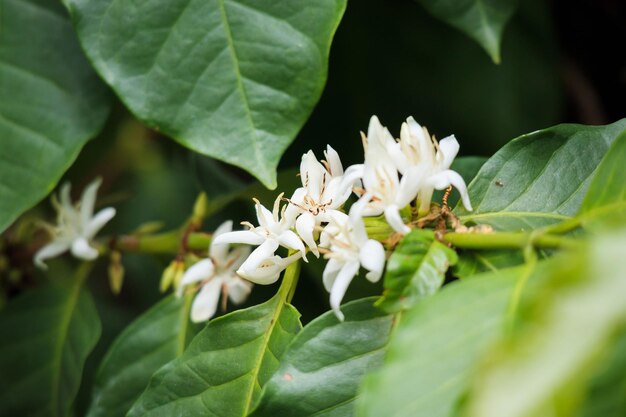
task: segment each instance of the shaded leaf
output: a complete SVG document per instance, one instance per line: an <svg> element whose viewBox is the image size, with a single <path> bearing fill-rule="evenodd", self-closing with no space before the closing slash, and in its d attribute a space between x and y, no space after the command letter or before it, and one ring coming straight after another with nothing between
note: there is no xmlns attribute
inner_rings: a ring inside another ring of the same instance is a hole
<svg viewBox="0 0 626 417"><path fill-rule="evenodd" d="M153 373L161 367L182 354L195 331L189 321L190 296L186 300L170 296L157 304L129 325L115 340L101 364L96 377L92 402L87 417L124 416L147 386Z"/></svg>
<svg viewBox="0 0 626 417"><path fill-rule="evenodd" d="M373 306L373 298L352 301L342 307L346 320L340 323L332 312L328 312L308 324L294 340L283 357L279 368L265 386L259 404L251 415L255 417L272 416L290 417L303 416L352 416L358 387L365 373L378 367L381 363L394 321L393 316L384 314Z"/></svg>
<svg viewBox="0 0 626 417"><path fill-rule="evenodd" d="M626 291L625 269L622 265L626 254L626 233L622 233L595 241L583 250L572 253L547 275L543 280L546 284L521 312L518 328L512 338L505 339L489 357L470 394L469 416L485 417L506 416L515 417L545 415L569 416L579 407L586 382L590 377L600 353L608 350L626 321L626 304L623 299Z"/></svg>
<svg viewBox="0 0 626 417"><path fill-rule="evenodd" d="M66 12L57 0L2 0L0 18L0 126L0 232L10 225L20 214L46 196L54 187L61 176L74 160L84 144L100 130L108 113L109 97L105 87L84 57Z"/></svg>
<svg viewBox="0 0 626 417"><path fill-rule="evenodd" d="M84 48L99 72L131 110L143 121L191 149L245 169L272 189L276 186L276 167L282 154L304 124L320 96L326 80L328 55L331 41L345 8L346 0L321 0L313 2L290 0L280 2L244 0L153 0L139 3L120 0L67 0Z"/></svg>
<svg viewBox="0 0 626 417"><path fill-rule="evenodd" d="M500 47L503 30L517 7L517 0L418 0L431 14L452 26L460 30L473 39L487 52L495 63L500 63Z"/></svg>
<svg viewBox="0 0 626 417"><path fill-rule="evenodd" d="M90 294L83 288L83 280L79 278L66 282L47 285L26 293L13 301L0 314L0 355L0 416L53 416L62 417L67 416L79 387L86 358L95 345L100 335L100 322Z"/></svg>
<svg viewBox="0 0 626 417"><path fill-rule="evenodd" d="M601 162L595 174L580 208L580 215L585 227L593 229L626 224L626 130L614 142Z"/></svg>
<svg viewBox="0 0 626 417"><path fill-rule="evenodd" d="M474 211L469 213L459 206L454 210L463 222L472 222L491 225L498 230L529 230L566 220L577 213L593 177L595 171L611 144L626 128L626 119L613 124L604 126L587 126L568 124L560 125L521 136L513 140L488 160L468 187Z"/></svg>
<svg viewBox="0 0 626 417"><path fill-rule="evenodd" d="M286 304L280 292L266 303L243 310L239 310L210 321L206 328L196 335L187 349L181 357L167 364L154 374L148 387L128 413L129 417L139 416L148 417L180 415L193 415L246 416L259 396L262 387L278 367L286 347L300 329L299 314L290 304Z"/></svg>
<svg viewBox="0 0 626 417"><path fill-rule="evenodd" d="M486 350L504 331L509 303L517 280L526 276L532 280L546 268L542 262L539 268L519 267L481 275L467 280L454 282L446 286L433 297L426 298L402 315L381 369L366 377L357 404L357 416L418 417L449 417L465 392L477 366L476 362Z"/></svg>
<svg viewBox="0 0 626 417"><path fill-rule="evenodd" d="M414 229L405 236L396 248L388 261L384 278L384 292L377 305L389 312L395 312L412 307L418 300L436 293L443 284L446 272L450 266L455 264L458 259L456 252L435 239L434 231L427 229Z"/></svg>

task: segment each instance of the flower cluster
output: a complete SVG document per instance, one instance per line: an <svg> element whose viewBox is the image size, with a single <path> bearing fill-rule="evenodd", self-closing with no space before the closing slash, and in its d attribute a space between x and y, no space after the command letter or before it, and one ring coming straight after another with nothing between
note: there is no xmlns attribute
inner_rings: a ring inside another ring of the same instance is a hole
<svg viewBox="0 0 626 417"><path fill-rule="evenodd" d="M385 250L380 242L368 238L362 217L384 215L390 226L401 235L411 231L401 215L401 210L415 202L420 217L429 213L433 192L453 186L459 190L463 204L470 211L471 207L464 179L457 173L449 169L459 149L459 144L453 135L438 142L410 116L401 128L400 139L396 140L374 115L370 120L367 135L362 134L364 150L364 163L348 167L345 171L336 151L328 145L324 154L326 159L319 161L311 150L303 155L300 167L301 185L289 199L279 194L271 211L255 199L257 226L247 222L242 223L248 230L230 232L230 224L220 227L214 236L210 251L210 258L199 262L188 270L183 278L181 287L202 280L205 284L194 302L192 317L199 320L213 316L220 292L228 293L234 303L243 301L250 289L240 277L257 284L270 284L275 282L286 267L301 258L306 261L307 251L318 257L322 254L328 261L323 273L324 286L330 293L330 305L339 319L343 320L340 304L351 281L358 273L360 268L367 270L366 278L372 282L379 281L385 265ZM257 246L249 255L237 247L234 255L228 255L228 244L240 244ZM359 197L347 214L341 209L353 192ZM278 247L289 249L292 254L286 257L277 256Z"/></svg>

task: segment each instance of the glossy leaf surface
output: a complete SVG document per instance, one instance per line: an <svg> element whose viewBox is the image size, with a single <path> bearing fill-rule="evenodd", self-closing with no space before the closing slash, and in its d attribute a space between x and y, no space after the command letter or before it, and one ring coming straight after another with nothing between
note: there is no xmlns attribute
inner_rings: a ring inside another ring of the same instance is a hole
<svg viewBox="0 0 626 417"><path fill-rule="evenodd" d="M84 144L100 130L108 113L109 93L84 56L66 12L60 3L54 0L2 0L0 18L0 120L0 232L10 225L19 215L47 195L54 187L61 176L73 162Z"/></svg>
<svg viewBox="0 0 626 417"><path fill-rule="evenodd" d="M95 306L88 292L82 288L82 279L73 279L68 282L47 285L31 291L14 300L0 314L0 407L0 416L19 416L64 417L68 415L81 381L84 362L100 336L100 323Z"/></svg>
<svg viewBox="0 0 626 417"><path fill-rule="evenodd" d="M282 416L287 417L321 416L346 417L354 415L354 405L359 385L365 373L377 368L382 362L394 320L393 316L385 314L373 306L374 299L370 298L352 302L342 306L346 321L339 322L333 312L327 312L306 326L290 345L281 362L280 367L265 386L259 404L251 416L256 417Z"/></svg>
<svg viewBox="0 0 626 417"><path fill-rule="evenodd" d="M299 314L291 305L284 303L280 293L267 302L244 310L239 310L211 321L204 330L197 334L181 357L169 363L155 373L148 387L128 413L129 417L150 417L180 415L193 415L246 416L259 396L262 387L278 367L286 347L300 329Z"/></svg>
<svg viewBox="0 0 626 417"><path fill-rule="evenodd" d="M182 354L193 334L189 319L189 300L179 299L169 296L142 315L128 326L116 339L102 362L97 375L91 404L87 417L124 416L147 386L153 373L161 367Z"/></svg>
<svg viewBox="0 0 626 417"><path fill-rule="evenodd" d="M326 80L328 55L331 41L346 6L346 0L320 0L316 2L256 0L156 0L137 2L122 0L67 0L84 48L101 75L109 83L132 112L149 125L196 151L245 169L271 188L276 186L276 167L282 154L304 124L320 96Z"/></svg>

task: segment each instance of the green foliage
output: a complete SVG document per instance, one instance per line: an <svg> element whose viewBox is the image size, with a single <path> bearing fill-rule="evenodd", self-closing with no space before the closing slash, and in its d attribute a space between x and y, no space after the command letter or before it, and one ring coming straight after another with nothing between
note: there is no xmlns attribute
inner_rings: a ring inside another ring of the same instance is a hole
<svg viewBox="0 0 626 417"><path fill-rule="evenodd" d="M433 15L454 27L462 31L477 42L490 56L495 63L500 63L500 46L502 36L505 26L517 7L517 0L417 0L421 4Z"/></svg>
<svg viewBox="0 0 626 417"><path fill-rule="evenodd" d="M529 230L563 221L577 214L598 165L613 142L626 128L626 119L610 125L604 126L561 125L528 134L513 140L493 156L482 168L469 186L469 193L475 210L469 214L460 206L455 210L462 220L491 225L498 230Z"/></svg>
<svg viewBox="0 0 626 417"><path fill-rule="evenodd" d="M223 416L246 416L259 396L262 387L277 368L288 344L300 329L299 314L295 308L286 303L282 290L268 302L243 310L239 310L214 320L196 336L182 356L169 363L155 373L148 387L129 412L127 416L169 416L184 413L194 415L216 414Z"/></svg>
<svg viewBox="0 0 626 417"><path fill-rule="evenodd" d="M290 345L284 355L279 368L265 386L259 404L251 415L255 417L272 416L294 417L299 416L352 416L358 387L365 373L377 368L382 361L394 321L393 316L384 314L373 306L373 299L367 298L351 302L342 307L346 320L340 323L332 312L327 312L306 326Z"/></svg>
<svg viewBox="0 0 626 417"><path fill-rule="evenodd" d="M532 305L523 310L520 318L521 326L512 340L505 340L498 351L490 356L489 361L476 379L469 406L469 416L484 417L506 416L517 417L542 415L569 416L579 405L584 384L590 377L591 366L600 353L612 345L616 334L626 322L626 306L623 295L626 291L626 283L623 270L617 267L626 255L626 232L593 242L578 253L573 253L542 279L553 287L539 292L532 301Z"/></svg>
<svg viewBox="0 0 626 417"><path fill-rule="evenodd" d="M63 417L68 415L81 381L84 362L100 337L100 321L90 295L83 287L84 273L80 270L76 277L43 286L27 293L11 302L0 316L0 370L0 416L46 416Z"/></svg>
<svg viewBox="0 0 626 417"><path fill-rule="evenodd" d="M194 329L189 322L189 314L191 297L181 299L170 296L157 304L129 325L117 338L104 358L97 375L91 405L87 417L124 416L148 384L153 373L161 367L181 355L194 334Z"/></svg>
<svg viewBox="0 0 626 417"><path fill-rule="evenodd" d="M159 0L137 3L119 0L98 1L90 0L66 0L83 46L99 73L107 81L133 113L150 126L170 136L189 148L245 169L270 188L276 188L276 167L283 152L292 141L306 120L320 96L326 79L330 43L345 8L346 0L323 0L305 3L295 0L273 2L213 0L209 1Z"/></svg>
<svg viewBox="0 0 626 417"><path fill-rule="evenodd" d="M403 238L401 242L395 249L388 261L384 281L384 290L383 295L377 305L391 313L412 307L416 302L425 297L435 294L443 284L446 272L450 266L455 264L458 258L456 252L435 239L434 231L430 230L415 229Z"/></svg>
<svg viewBox="0 0 626 417"><path fill-rule="evenodd" d="M106 89L84 57L71 24L61 4L54 0L2 0L0 18L0 160L0 232L7 228L20 214L35 204L51 191L61 176L75 159L84 144L100 130L108 113L109 97Z"/></svg>
<svg viewBox="0 0 626 417"><path fill-rule="evenodd" d="M434 296L423 300L401 316L396 333L391 342L382 368L366 378L357 406L358 416L418 417L423 416L434 417L451 415L467 388L478 360L487 347L501 335L506 323L508 307L516 281L523 276L537 274L535 270L522 267L486 274L450 284Z"/></svg>
<svg viewBox="0 0 626 417"><path fill-rule="evenodd" d="M615 141L599 165L580 209L580 213L584 226L591 229L604 228L623 224L626 217L626 187L624 187L624 167L626 163L626 131L624 131Z"/></svg>

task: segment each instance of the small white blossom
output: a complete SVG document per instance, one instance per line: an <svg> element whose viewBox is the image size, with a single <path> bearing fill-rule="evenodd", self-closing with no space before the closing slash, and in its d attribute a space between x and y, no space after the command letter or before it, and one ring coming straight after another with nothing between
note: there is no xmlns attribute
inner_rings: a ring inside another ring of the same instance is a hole
<svg viewBox="0 0 626 417"><path fill-rule="evenodd" d="M363 136L363 144L365 152L365 159L364 164L351 166L346 170L343 186L350 185L358 178L362 179L364 189L366 190L360 198L368 203L362 213L366 216L376 216L384 214L387 221L397 232L405 234L409 232L410 228L404 224L400 214L400 209L408 205L416 197L416 192L411 185L409 179L404 177L400 179L398 169L389 151L396 143L387 128L383 127L376 116L371 116L367 136Z"/></svg>
<svg viewBox="0 0 626 417"><path fill-rule="evenodd" d="M341 302L349 285L361 266L368 271L366 278L372 282L377 282L382 274L385 262L385 251L381 243L368 237L362 219L362 211L367 201L362 200L352 206L348 220L344 222L331 221L325 230L328 241L328 250L324 256L328 261L323 273L323 282L326 290L330 292L330 305L339 320L343 322L344 316L340 309Z"/></svg>
<svg viewBox="0 0 626 417"><path fill-rule="evenodd" d="M275 282L279 277L280 272L290 263L301 257L305 258L306 249L301 239L291 229L294 225L298 211L293 205L284 205L281 211L280 206L283 193L275 200L273 211L269 211L255 199L256 211L259 226L254 226L248 222L242 222L249 230L225 233L215 238L215 244L238 243L258 246L243 263L237 271L240 276L258 284L269 284ZM280 259L275 253L279 246L298 251L298 255Z"/></svg>
<svg viewBox="0 0 626 417"><path fill-rule="evenodd" d="M299 209L301 213L297 218L295 224L298 234L311 250L315 256L320 256L315 239L315 229L323 223L329 222L331 218L346 217L346 214L339 210L349 197L352 189L345 187L341 188L343 176L343 167L336 151L328 145L325 153L326 160L319 162L311 150L303 155L300 167L300 175L303 186L297 189L289 201L293 205Z"/></svg>
<svg viewBox="0 0 626 417"><path fill-rule="evenodd" d="M409 117L406 122L402 124L400 139L397 143L391 144L388 149L398 169L407 180L407 189L417 195L419 199L419 213L423 215L429 212L433 192L435 189L442 190L452 185L459 190L463 204L467 210L471 211L472 209L465 182L457 172L449 169L459 150L459 145L454 135L449 136L438 142L435 138L431 137L427 129L419 125L413 118Z"/></svg>
<svg viewBox="0 0 626 417"><path fill-rule="evenodd" d="M48 268L43 261L57 256L68 250L76 257L85 260L93 260L97 258L99 252L91 245L91 241L101 229L115 214L115 209L110 207L103 209L94 215L94 209L97 191L101 183L101 179L96 179L87 186L82 195L80 202L73 206L70 197L70 185L66 182L61 188L58 201L53 198L53 204L57 212L57 225L52 230L52 241L40 249L34 256L34 263L42 269Z"/></svg>
<svg viewBox="0 0 626 417"><path fill-rule="evenodd" d="M201 282L201 287L193 302L191 309L191 318L193 322L203 322L214 316L217 309L220 294L223 294L223 301L225 305L227 296L235 304L240 304L244 302L251 291L252 283L240 278L235 272L241 265L250 253L250 247L242 246L229 250L229 245L216 243L216 237L232 231L232 221L226 221L220 225L214 233L212 242L209 249L209 257L196 263L187 270L183 276L177 292L178 297L182 295L185 287Z"/></svg>

